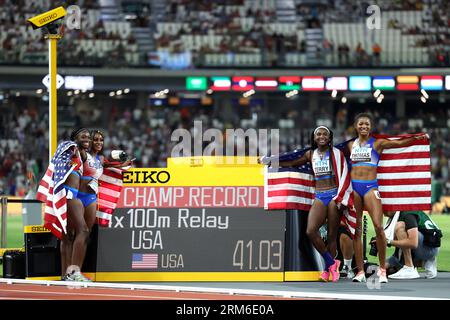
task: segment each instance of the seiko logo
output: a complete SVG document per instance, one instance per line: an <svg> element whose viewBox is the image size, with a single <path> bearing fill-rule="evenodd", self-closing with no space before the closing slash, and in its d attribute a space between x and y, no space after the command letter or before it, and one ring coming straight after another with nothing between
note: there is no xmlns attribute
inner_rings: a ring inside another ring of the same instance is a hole
<svg viewBox="0 0 450 320"><path fill-rule="evenodd" d="M170 180L170 176L169 172L165 171L130 171L126 172L123 172L123 183L140 183L144 184L149 183L160 183L165 184Z"/></svg>
<svg viewBox="0 0 450 320"><path fill-rule="evenodd" d="M31 232L34 233L45 232L49 232L49 230L44 227L40 226L36 227L32 226L34 227L31 227Z"/></svg>
<svg viewBox="0 0 450 320"><path fill-rule="evenodd" d="M54 13L41 19L39 21L40 24L43 24L48 21L52 19L54 19L58 16L56 15L58 14Z"/></svg>

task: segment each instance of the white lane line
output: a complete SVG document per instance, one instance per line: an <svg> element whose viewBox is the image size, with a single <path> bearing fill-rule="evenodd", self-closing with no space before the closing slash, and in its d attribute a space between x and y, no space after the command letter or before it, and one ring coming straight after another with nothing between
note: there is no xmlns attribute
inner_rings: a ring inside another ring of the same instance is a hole
<svg viewBox="0 0 450 320"><path fill-rule="evenodd" d="M49 299L45 299L29 298L24 298L16 297L18 298L10 297L1 297L0 295L0 300L47 300Z"/></svg>
<svg viewBox="0 0 450 320"><path fill-rule="evenodd" d="M56 295L79 296L90 296L111 297L132 298L155 299L181 300L191 300L194 298L177 298L162 296L151 296L129 295L108 294L92 293L87 293L89 292L83 293L62 292L46 291L42 291L11 289L0 289L0 292L11 292L24 293L41 294ZM204 299L198 299L201 300L206 300Z"/></svg>
<svg viewBox="0 0 450 320"><path fill-rule="evenodd" d="M234 295L245 295L264 296L296 298L314 298L337 299L364 300L450 300L445 298L408 296L383 295L373 294L357 294L335 293L312 292L304 291L268 290L228 288L217 288L194 286L158 285L123 283L87 282L82 284L74 282L39 280L9 279L4 279L0 278L0 283L13 284L13 283L22 284L65 286L89 287L102 288L126 289L131 290L132 287L135 290L154 290L178 292L207 293L214 293Z"/></svg>

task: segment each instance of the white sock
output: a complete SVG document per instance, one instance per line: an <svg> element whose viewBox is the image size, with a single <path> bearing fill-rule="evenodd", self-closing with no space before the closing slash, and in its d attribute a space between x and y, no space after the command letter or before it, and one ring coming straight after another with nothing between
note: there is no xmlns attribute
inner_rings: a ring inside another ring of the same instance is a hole
<svg viewBox="0 0 450 320"><path fill-rule="evenodd" d="M352 259L344 259L344 265L348 267L350 269L351 269Z"/></svg>
<svg viewBox="0 0 450 320"><path fill-rule="evenodd" d="M410 269L415 269L413 268L415 267L411 266L404 265L405 268Z"/></svg>

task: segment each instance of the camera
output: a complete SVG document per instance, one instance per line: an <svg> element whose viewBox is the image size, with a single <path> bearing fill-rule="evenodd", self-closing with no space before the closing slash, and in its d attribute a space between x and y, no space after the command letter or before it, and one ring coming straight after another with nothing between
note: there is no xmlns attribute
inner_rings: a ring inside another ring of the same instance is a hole
<svg viewBox="0 0 450 320"><path fill-rule="evenodd" d="M372 237L370 243L371 247L369 253L369 255L373 256L377 256L378 252L376 244L376 237Z"/></svg>
<svg viewBox="0 0 450 320"><path fill-rule="evenodd" d="M121 150L112 150L111 153L111 158L114 160L121 160L119 161L124 162L128 159L128 155L125 151Z"/></svg>
<svg viewBox="0 0 450 320"><path fill-rule="evenodd" d="M51 34L56 34L58 27L55 22L65 17L67 13L63 6L61 6L56 8L28 19L27 21L32 25L33 29L36 29L46 27Z"/></svg>

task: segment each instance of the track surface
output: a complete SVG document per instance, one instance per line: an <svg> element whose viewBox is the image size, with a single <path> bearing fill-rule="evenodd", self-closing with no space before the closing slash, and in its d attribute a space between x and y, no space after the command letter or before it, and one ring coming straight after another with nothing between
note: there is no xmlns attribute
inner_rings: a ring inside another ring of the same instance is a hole
<svg viewBox="0 0 450 320"><path fill-rule="evenodd" d="M21 284L10 284L0 283L0 300L292 300L292 299L279 297L255 295L235 295L211 293L163 291L151 290L103 288L85 288L66 286L53 286Z"/></svg>
<svg viewBox="0 0 450 320"><path fill-rule="evenodd" d="M164 300L168 301L179 300L303 300L331 299L358 300L394 300L437 299L450 299L450 273L440 272L436 279L396 280L389 280L389 284L383 284L377 288L370 288L369 283L365 284L354 283L346 279L342 279L336 283L306 282L282 282L278 283L254 282L186 282L176 283L172 282L134 283L70 283L58 281L39 281L15 279L0 279L0 300L141 300Z"/></svg>

